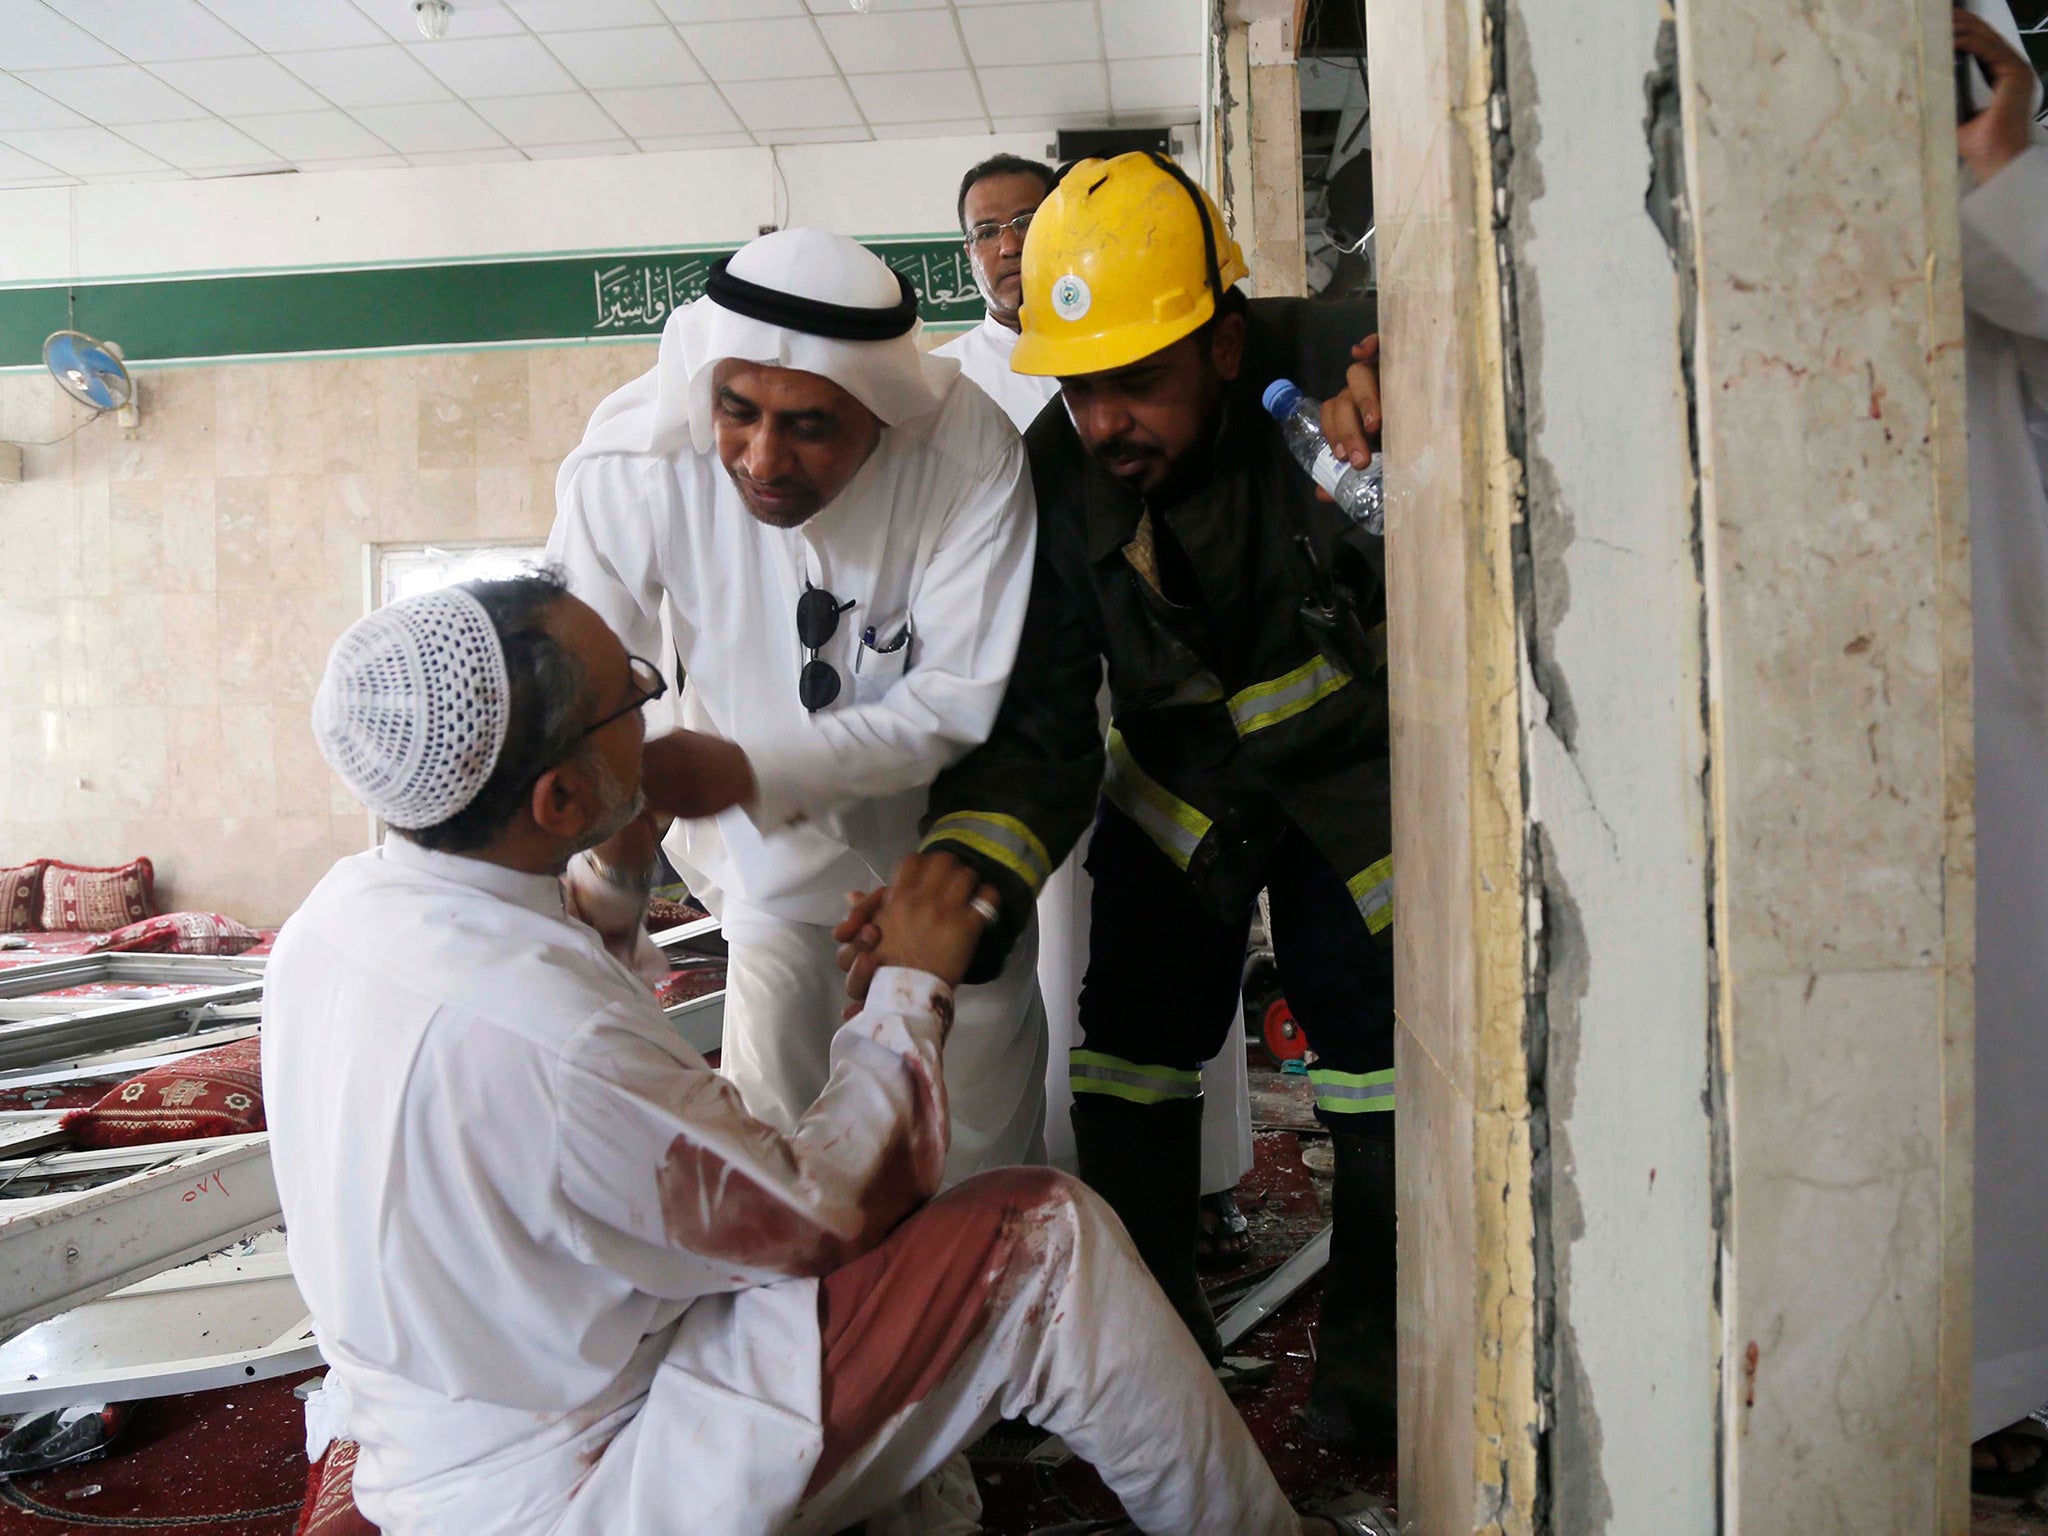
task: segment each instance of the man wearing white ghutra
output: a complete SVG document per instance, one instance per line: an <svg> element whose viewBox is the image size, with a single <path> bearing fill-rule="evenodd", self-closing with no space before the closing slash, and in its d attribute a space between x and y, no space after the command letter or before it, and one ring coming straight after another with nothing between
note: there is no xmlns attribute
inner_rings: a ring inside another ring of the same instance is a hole
<svg viewBox="0 0 2048 1536"><path fill-rule="evenodd" d="M636 654L680 659L681 725L725 740L708 744L680 733L647 746L648 805L684 818L667 835L669 857L722 922L731 950L723 1066L753 1114L788 1132L827 1082L832 1025L845 1001L831 930L844 916L848 891L873 887L914 847L930 781L987 736L1011 669L1029 590L1035 539L1034 501L1021 446L1004 415L948 361L920 354L915 290L874 255L843 236L800 228L765 235L714 266L706 296L670 317L654 370L606 399L560 473L549 557ZM980 1169L1042 1159L1045 1023L1035 979L1035 935L990 984L962 989L946 1078L953 1127L948 1184Z"/></svg>

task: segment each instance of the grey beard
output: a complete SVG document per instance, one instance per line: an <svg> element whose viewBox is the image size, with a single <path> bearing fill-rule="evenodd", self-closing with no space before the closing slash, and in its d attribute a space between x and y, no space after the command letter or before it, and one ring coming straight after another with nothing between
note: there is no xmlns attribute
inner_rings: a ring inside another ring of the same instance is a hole
<svg viewBox="0 0 2048 1536"><path fill-rule="evenodd" d="M644 789L628 797L617 778L601 759L592 754L585 762L603 795L603 811L599 819L570 850L571 854L595 847L611 838L643 813L645 806Z"/></svg>

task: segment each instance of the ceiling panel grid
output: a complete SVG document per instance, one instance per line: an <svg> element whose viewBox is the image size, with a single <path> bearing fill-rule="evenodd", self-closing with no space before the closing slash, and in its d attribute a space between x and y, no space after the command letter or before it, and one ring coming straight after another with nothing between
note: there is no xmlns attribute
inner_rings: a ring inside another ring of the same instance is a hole
<svg viewBox="0 0 2048 1536"><path fill-rule="evenodd" d="M446 39L425 41L405 0L0 0L0 189L458 162L1189 122L1200 107L1203 0L877 0L860 12L844 0L455 0Z"/></svg>

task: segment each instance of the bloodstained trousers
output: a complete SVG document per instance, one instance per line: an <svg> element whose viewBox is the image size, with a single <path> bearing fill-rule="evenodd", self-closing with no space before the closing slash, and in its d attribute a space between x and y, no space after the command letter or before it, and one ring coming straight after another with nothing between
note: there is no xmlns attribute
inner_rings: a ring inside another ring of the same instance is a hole
<svg viewBox="0 0 2048 1536"><path fill-rule="evenodd" d="M1149 1104L1200 1095L1199 1065L1216 1054L1236 1016L1252 909L1221 921L1198 901L1185 873L1127 816L1104 802L1087 862L1094 888L1089 967L1078 1002L1082 1043L1070 1055L1073 1089ZM1288 1003L1317 1058L1310 1074L1319 1119L1334 1129L1363 1129L1360 1116L1394 1110L1392 936L1372 934L1347 883L1298 828L1290 827L1263 869L1275 959Z"/></svg>
<svg viewBox="0 0 2048 1536"><path fill-rule="evenodd" d="M972 1177L914 1214L876 1250L824 1278L819 1284L823 1450L790 1533L831 1533L885 1509L1000 1418L1021 1418L1058 1435L1096 1469L1142 1531L1197 1536L1297 1536L1300 1524L1234 1407L1105 1205L1077 1181L1053 1170L1017 1168Z"/></svg>

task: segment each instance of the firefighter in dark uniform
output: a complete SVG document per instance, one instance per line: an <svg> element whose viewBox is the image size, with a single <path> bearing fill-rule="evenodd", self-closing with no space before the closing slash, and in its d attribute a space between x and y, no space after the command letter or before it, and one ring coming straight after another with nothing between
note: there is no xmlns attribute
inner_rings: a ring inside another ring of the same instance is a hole
<svg viewBox="0 0 2048 1536"><path fill-rule="evenodd" d="M1359 463L1379 405L1367 307L1247 299L1232 286L1248 273L1212 202L1164 157L1130 154L1073 166L1036 213L1024 247L1024 303L1015 370L1059 377L1062 391L1025 434L1040 516L1034 585L1014 673L991 737L933 785L922 847L948 851L980 872L1003 895L974 974L992 975L1047 878L1093 818L1091 942L1071 1069L1080 1175L1115 1208L1163 1289L1214 1359L1221 1351L1196 1269L1202 1063L1220 1051L1235 1017L1251 913L1265 889L1280 980L1317 1056L1309 1077L1336 1150L1335 1224L1310 1416L1329 1439L1390 1436L1394 1417L1393 902L1381 547L1318 493L1259 404L1263 386L1284 375L1320 399L1331 444ZM1095 704L1106 662L1114 723L1104 742Z"/></svg>

